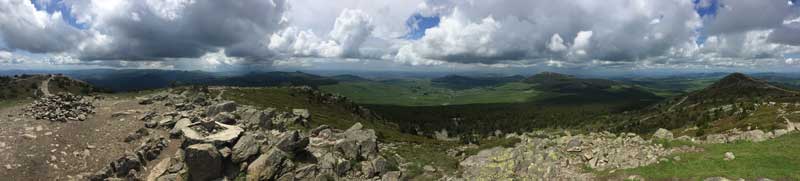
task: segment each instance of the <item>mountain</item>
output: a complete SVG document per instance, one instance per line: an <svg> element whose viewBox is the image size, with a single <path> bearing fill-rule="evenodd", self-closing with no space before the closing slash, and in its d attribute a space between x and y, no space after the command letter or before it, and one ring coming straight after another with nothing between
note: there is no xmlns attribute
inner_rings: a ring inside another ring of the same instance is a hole
<svg viewBox="0 0 800 181"><path fill-rule="evenodd" d="M740 130L761 129L768 131L785 127L785 123L790 119L800 118L793 115L800 107L792 106L800 97L799 91L777 85L739 73L732 73L704 88L665 100L648 108L635 111L625 115L612 115L617 118L605 124L616 125L618 131L641 132L652 132L659 128L664 128L672 130L681 130L681 134L696 136L702 136L708 134L719 133L736 128Z"/></svg>
<svg viewBox="0 0 800 181"><path fill-rule="evenodd" d="M336 80L340 82L357 82L366 81L370 81L370 79L365 78L358 76L350 74L343 74L339 75L331 76L329 78Z"/></svg>
<svg viewBox="0 0 800 181"><path fill-rule="evenodd" d="M759 98L761 99L770 98L791 97L800 95L800 92L784 87L778 85L774 85L766 81L750 77L741 73L733 73L728 75L711 85L701 90L693 92L688 95L688 99L696 101L703 100L737 99L752 99Z"/></svg>
<svg viewBox="0 0 800 181"><path fill-rule="evenodd" d="M484 87L495 86L507 83L520 81L524 79L524 77L519 75L512 76L496 77L474 77L455 75L450 75L430 80L436 85L458 90L465 89L480 87Z"/></svg>

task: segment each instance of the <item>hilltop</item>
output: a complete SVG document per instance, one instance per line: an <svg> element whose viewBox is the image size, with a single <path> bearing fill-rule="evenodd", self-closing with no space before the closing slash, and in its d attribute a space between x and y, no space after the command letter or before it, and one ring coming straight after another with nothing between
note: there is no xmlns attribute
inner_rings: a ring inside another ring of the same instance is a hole
<svg viewBox="0 0 800 181"><path fill-rule="evenodd" d="M800 95L800 92L787 88L772 84L764 80L753 78L741 73L733 73L726 76L704 89L690 93L688 99L696 101L706 100L735 99L763 99L787 97L792 97Z"/></svg>
<svg viewBox="0 0 800 181"><path fill-rule="evenodd" d="M0 77L0 100L11 100L33 98L37 98L49 94L56 94L65 92L84 95L95 91L95 88L91 85L85 82L77 80L57 74L53 74L43 75L45 74L28 75L9 76L4 76Z"/></svg>
<svg viewBox="0 0 800 181"><path fill-rule="evenodd" d="M665 100L647 108L638 110L625 115L612 115L606 124L613 125L619 130L638 132L651 132L659 128L665 128L673 130L681 130L681 135L692 135L701 136L716 133L720 133L734 128L743 130L760 129L768 131L785 127L787 121L799 118L794 112L800 109L796 104L799 97L796 90L779 86L763 80L758 79L739 73L732 73L720 79L707 87Z"/></svg>

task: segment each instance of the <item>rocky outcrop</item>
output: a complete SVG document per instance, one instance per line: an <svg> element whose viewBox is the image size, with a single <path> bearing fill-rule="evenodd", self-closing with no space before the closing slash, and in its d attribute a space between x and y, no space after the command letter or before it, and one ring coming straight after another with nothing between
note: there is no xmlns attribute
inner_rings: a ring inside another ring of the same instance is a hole
<svg viewBox="0 0 800 181"><path fill-rule="evenodd" d="M62 93L54 96L47 96L33 102L24 110L24 114L30 117L41 120L46 120L63 122L70 121L85 121L89 116L94 114L94 107L91 102L82 96L78 96L67 93Z"/></svg>
<svg viewBox="0 0 800 181"><path fill-rule="evenodd" d="M387 179L397 179L403 174L389 168L397 168L386 159L379 155L377 137L374 130L366 129L360 124L356 124L347 130L340 130L325 126L318 127L309 132L290 130L299 126L308 126L312 113L306 109L294 109L290 112L277 111L275 108L259 109L247 106L239 106L232 102L223 102L208 107L200 114L192 114L197 108L178 112L172 119L177 119L171 131L183 138L182 149L179 153L186 153L182 159L172 159L169 164L169 169L160 175L153 175L152 178L167 179L214 180L219 179L270 180L325 180L333 178L349 180L381 179L385 174ZM200 105L189 103L193 107L201 108ZM181 178L183 172L189 178Z"/></svg>
<svg viewBox="0 0 800 181"><path fill-rule="evenodd" d="M532 180L591 180L593 176L585 172L584 168L591 168L597 170L608 170L634 168L659 162L659 158L668 155L673 152L636 135L632 134L592 133L587 135L565 136L544 138L535 135L531 136L525 135L518 137L523 141L512 148L496 148L480 151L477 155L471 156L460 163L464 171L460 177L481 180L504 180L509 179Z"/></svg>

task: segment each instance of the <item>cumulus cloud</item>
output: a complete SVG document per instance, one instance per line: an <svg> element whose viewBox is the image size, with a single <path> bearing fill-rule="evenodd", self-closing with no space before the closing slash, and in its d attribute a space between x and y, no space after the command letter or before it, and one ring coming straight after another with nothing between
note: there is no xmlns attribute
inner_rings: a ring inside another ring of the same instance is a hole
<svg viewBox="0 0 800 181"><path fill-rule="evenodd" d="M76 28L69 25L62 20L62 14L58 12L50 14L45 11L41 11L37 10L31 1L11 0L0 0L0 23L3 23L0 27L0 36L7 48L15 50L23 50L35 53L60 52L69 50L83 40L87 35Z"/></svg>
<svg viewBox="0 0 800 181"><path fill-rule="evenodd" d="M361 46L371 34L373 29L372 20L370 16L360 10L356 10L344 9L335 21L333 28L329 33L327 39L319 38L312 30L299 30L295 27L290 27L280 32L273 34L270 39L269 49L275 50L295 56L327 57L355 58L360 57L360 50Z"/></svg>
<svg viewBox="0 0 800 181"><path fill-rule="evenodd" d="M489 64L513 61L532 60L546 61L552 59L571 61L588 61L598 59L610 61L633 61L652 56L667 54L673 45L694 41L695 30L700 26L700 18L693 10L694 5L689 1L672 0L662 1L639 1L617 0L600 2L594 1L536 1L430 1L422 7L438 13L442 18L438 27L427 29L425 37L408 44L404 51L399 51L396 58L398 61L409 62L408 57L463 63L482 63ZM558 44L559 39L573 40L572 45ZM558 53L569 48L569 53Z"/></svg>
<svg viewBox="0 0 800 181"><path fill-rule="evenodd" d="M303 0L243 0L234 2L211 0L65 0L59 4L46 0L0 0L0 60L4 63L38 62L44 64L103 64L118 67L123 66L184 68L196 63L203 69L229 69L267 65L299 65L303 67L324 62L328 65L343 61L382 61L388 64L403 64L417 66L491 67L496 68L542 66L565 67L679 67L685 65L710 66L751 66L761 64L797 64L795 59L786 58L785 54L800 54L800 7L785 0L660 0L656 1L618 0L599 1L591 0L558 1L544 0L471 1L455 0L351 0L329 1ZM437 19L434 27L420 28L417 23L406 24L414 15ZM406 39L411 31L420 37Z"/></svg>

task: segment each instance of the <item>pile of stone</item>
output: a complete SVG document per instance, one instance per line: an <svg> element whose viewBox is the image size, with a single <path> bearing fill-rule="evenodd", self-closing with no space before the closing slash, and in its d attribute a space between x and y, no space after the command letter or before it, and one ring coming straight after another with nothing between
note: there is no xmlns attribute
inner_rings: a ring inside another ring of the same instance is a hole
<svg viewBox="0 0 800 181"><path fill-rule="evenodd" d="M24 110L24 115L40 120L61 121L59 122L74 121L83 121L87 119L87 117L95 113L93 108L96 108L92 105L91 101L87 100L82 96L78 96L66 93L56 94L58 95L44 97L35 101Z"/></svg>
<svg viewBox="0 0 800 181"><path fill-rule="evenodd" d="M362 180L399 179L402 174L398 171L391 171L391 163L379 153L377 138L374 130L363 129L359 123L346 130L338 130L324 125L306 132L289 129L298 126L307 126L311 115L307 109L295 109L290 112L282 112L272 108L261 110L249 107L241 107L233 102L221 102L207 107L200 118L181 118L174 125L173 130L179 130L178 134L183 140L180 151L163 166L167 170L148 177L160 180L237 180L241 179L252 180Z"/></svg>
<svg viewBox="0 0 800 181"><path fill-rule="evenodd" d="M168 140L161 138L148 138L142 145L138 147L132 152L126 153L126 155L114 161L107 166L96 172L84 177L88 180L96 181L109 180L114 180L108 178L124 178L128 180L136 180L141 177L140 172L142 172L144 167L151 161L157 158L160 153L167 147Z"/></svg>
<svg viewBox="0 0 800 181"><path fill-rule="evenodd" d="M464 171L460 177L493 180L517 179L524 180L592 180L593 175L585 172L585 168L591 168L595 170L609 170L633 168L661 162L662 157L674 152L659 145L643 139L634 133L616 134L604 132L602 133L591 133L587 135L565 136L553 136L542 138L542 136L530 136L526 135L518 136L522 141L513 148L495 148L481 151L477 155L471 156L460 163Z"/></svg>

